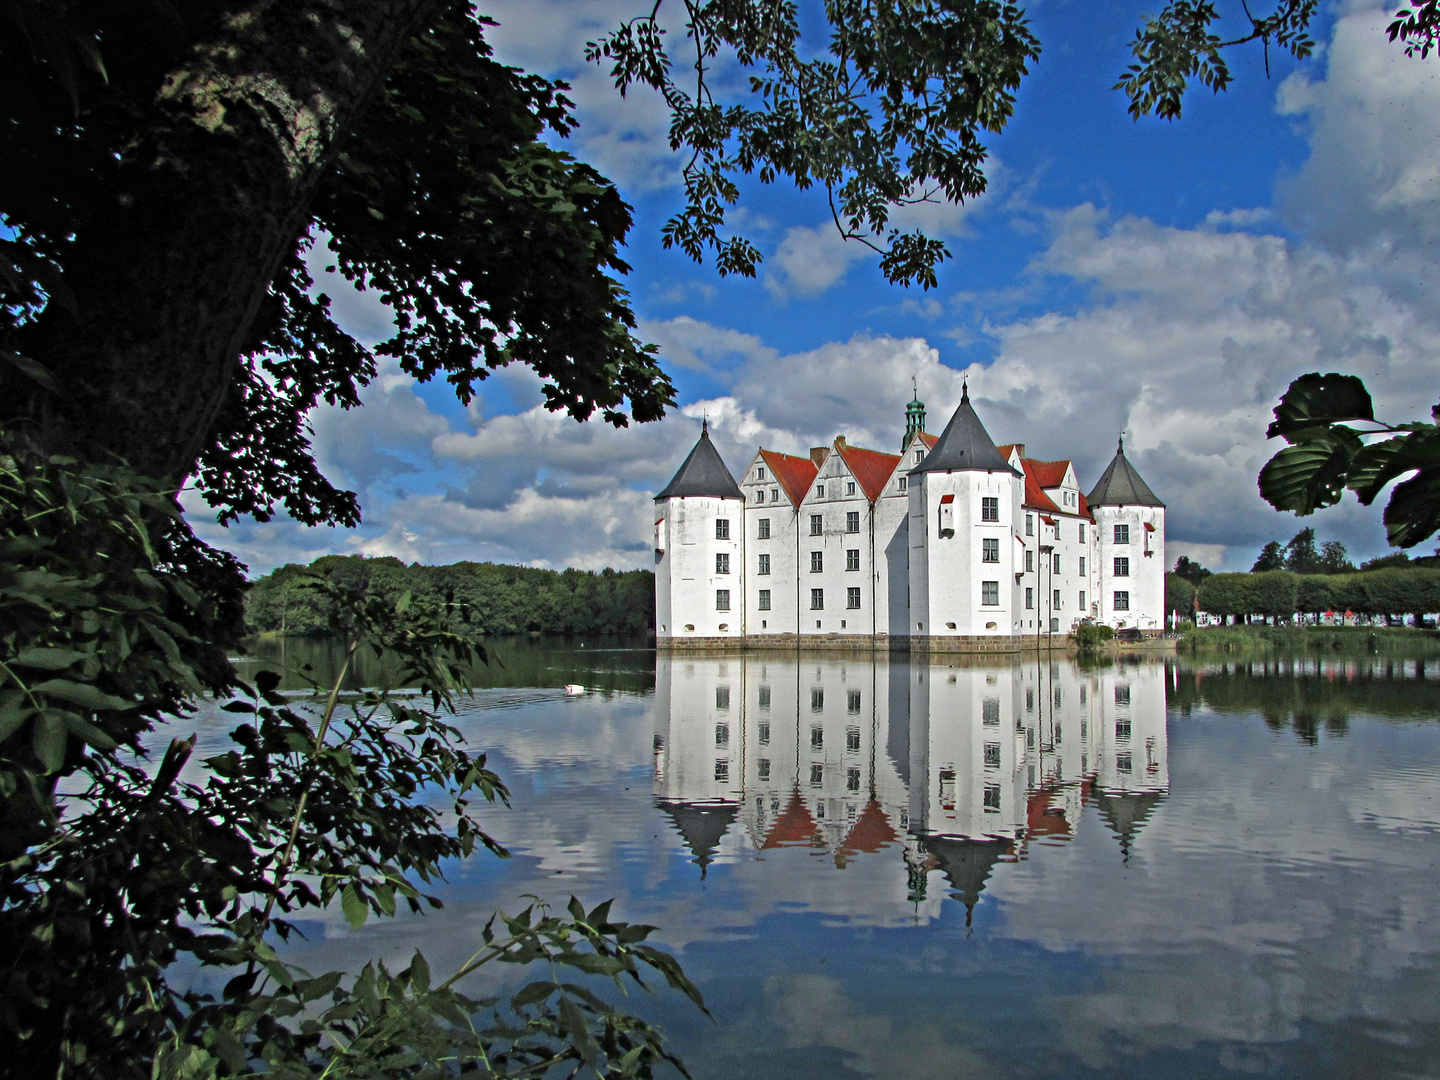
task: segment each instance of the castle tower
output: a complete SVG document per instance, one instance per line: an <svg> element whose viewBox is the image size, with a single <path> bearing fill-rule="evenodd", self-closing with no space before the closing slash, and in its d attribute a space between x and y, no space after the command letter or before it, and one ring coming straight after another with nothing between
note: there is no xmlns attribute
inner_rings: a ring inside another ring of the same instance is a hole
<svg viewBox="0 0 1440 1080"><path fill-rule="evenodd" d="M1146 632L1162 632L1166 625L1165 596L1165 504L1160 501L1125 456L1122 435L1115 456L1087 498L1098 536L1098 621L1120 629L1137 628Z"/></svg>
<svg viewBox="0 0 1440 1080"><path fill-rule="evenodd" d="M709 438L707 420L698 441L668 485L655 498L655 545L656 630L658 646L688 641L716 643L741 638L745 603L744 496ZM689 621L677 624L676 617Z"/></svg>
<svg viewBox="0 0 1440 1080"><path fill-rule="evenodd" d="M1022 475L1001 455L970 403L967 385L955 413L929 453L912 469L909 479L910 633L913 639L991 639L996 647L1012 638L1018 613L1015 541L1019 528L1024 484ZM990 643L972 640L982 649Z"/></svg>
<svg viewBox="0 0 1440 1080"><path fill-rule="evenodd" d="M924 430L925 420L925 408L923 402L918 400L918 390L912 396L912 400L906 405L906 426L905 433L902 443L902 452L909 444L913 438Z"/></svg>

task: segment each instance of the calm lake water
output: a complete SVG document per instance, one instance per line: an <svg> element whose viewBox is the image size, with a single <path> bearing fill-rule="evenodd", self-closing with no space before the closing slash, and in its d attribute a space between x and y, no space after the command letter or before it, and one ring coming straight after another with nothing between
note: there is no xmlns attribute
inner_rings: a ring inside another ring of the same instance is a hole
<svg viewBox="0 0 1440 1080"><path fill-rule="evenodd" d="M629 997L629 1006L664 1026L698 1078L1440 1077L1440 660L1286 660L1252 664L1122 663L1086 669L1061 660L912 662L788 654L673 658L641 650L519 644L496 649L507 666L465 707L459 721L512 787L514 808L488 811L485 822L514 857L479 856L451 870L444 911L348 929L340 916L308 923L299 961L317 972L382 956L402 965L419 946L439 972L464 962L494 908L518 909L521 895L615 901L619 918L652 923L705 992L714 1023L674 995ZM601 689L566 698L566 681Z"/></svg>

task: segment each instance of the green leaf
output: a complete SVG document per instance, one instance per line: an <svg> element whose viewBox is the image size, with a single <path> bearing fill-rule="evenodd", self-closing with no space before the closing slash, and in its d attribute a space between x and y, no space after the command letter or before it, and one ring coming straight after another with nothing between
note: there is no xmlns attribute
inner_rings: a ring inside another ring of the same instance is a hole
<svg viewBox="0 0 1440 1080"><path fill-rule="evenodd" d="M37 757L48 773L52 773L60 769L63 765L68 738L67 729L61 714L54 710L46 710L40 714L34 729L33 748Z"/></svg>
<svg viewBox="0 0 1440 1080"><path fill-rule="evenodd" d="M1383 515L1388 541L1392 546L1404 548L1413 547L1435 533L1440 526L1440 467L1428 467L1420 470L1416 476L1396 486Z"/></svg>
<svg viewBox="0 0 1440 1080"><path fill-rule="evenodd" d="M66 711L58 713L69 731L90 745L102 751L113 750L119 745L117 741L98 727L78 715Z"/></svg>
<svg viewBox="0 0 1440 1080"><path fill-rule="evenodd" d="M341 905L343 914L352 929L359 929L367 920L370 909L353 884L346 886L341 895Z"/></svg>
<svg viewBox="0 0 1440 1080"><path fill-rule="evenodd" d="M22 650L15 658L13 663L18 666L52 671L66 669L91 654L72 649L35 647Z"/></svg>
<svg viewBox="0 0 1440 1080"><path fill-rule="evenodd" d="M1369 505L1392 480L1420 468L1440 466L1440 435L1434 427L1426 425L1419 430L1364 447L1355 457L1350 466L1348 484L1363 504Z"/></svg>
<svg viewBox="0 0 1440 1080"><path fill-rule="evenodd" d="M590 1032L588 1022L583 1012L575 1001L568 997L560 997L558 1004L558 1011L562 1027L584 1061L593 1068L598 1068L599 1048Z"/></svg>
<svg viewBox="0 0 1440 1080"><path fill-rule="evenodd" d="M427 992L430 988L431 978L430 968L424 956L417 950L414 955L410 967L410 978L412 986L421 993Z"/></svg>
<svg viewBox="0 0 1440 1080"><path fill-rule="evenodd" d="M517 1010L527 1006L537 1004L548 998L557 988L556 984L552 982L537 981L527 985L511 998L511 1007Z"/></svg>
<svg viewBox="0 0 1440 1080"><path fill-rule="evenodd" d="M135 703L103 692L90 684L61 679L49 679L32 687L32 691L71 702L89 710L124 710L133 708Z"/></svg>
<svg viewBox="0 0 1440 1080"><path fill-rule="evenodd" d="M1267 430L1267 438L1286 437L1305 428L1354 420L1374 420L1373 403L1363 381L1356 376L1333 373L1326 374L1309 373L1293 381L1274 410L1275 419Z"/></svg>
<svg viewBox="0 0 1440 1080"><path fill-rule="evenodd" d="M1342 429L1332 429L1321 439L1310 433L1306 441L1281 450L1262 469L1259 479L1260 494L1277 509L1293 511L1303 516L1319 508L1336 504L1342 497L1350 461L1362 446L1357 436Z"/></svg>

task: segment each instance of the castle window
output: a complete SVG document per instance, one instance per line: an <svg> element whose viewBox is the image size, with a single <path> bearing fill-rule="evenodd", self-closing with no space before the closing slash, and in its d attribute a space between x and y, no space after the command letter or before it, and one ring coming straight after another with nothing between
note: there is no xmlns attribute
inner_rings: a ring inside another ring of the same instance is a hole
<svg viewBox="0 0 1440 1080"><path fill-rule="evenodd" d="M854 767L847 769L847 791L856 792L860 791L861 773L861 769Z"/></svg>
<svg viewBox="0 0 1440 1080"><path fill-rule="evenodd" d="M1116 766L1117 772L1127 774L1131 773L1132 769L1132 753L1127 751L1116 754Z"/></svg>
<svg viewBox="0 0 1440 1080"><path fill-rule="evenodd" d="M823 782L823 764L812 763L810 767L810 785L819 787ZM824 805L822 802L817 808L817 816L823 818L824 814Z"/></svg>
<svg viewBox="0 0 1440 1080"><path fill-rule="evenodd" d="M822 534L823 526L823 520L822 515L816 514L810 515L810 535L815 536Z"/></svg>
<svg viewBox="0 0 1440 1080"><path fill-rule="evenodd" d="M714 767L714 779L719 782L723 782L728 781L729 763L727 759L716 759Z"/></svg>
<svg viewBox="0 0 1440 1080"><path fill-rule="evenodd" d="M762 481L766 479L766 471L764 467L759 467L757 470L757 474L756 479Z"/></svg>
<svg viewBox="0 0 1440 1080"><path fill-rule="evenodd" d="M846 482L846 496L854 496L856 493L856 485L854 481Z"/></svg>
<svg viewBox="0 0 1440 1080"><path fill-rule="evenodd" d="M1114 687L1114 700L1116 705L1130 705L1131 701L1131 687L1127 684L1121 684Z"/></svg>
<svg viewBox="0 0 1440 1080"><path fill-rule="evenodd" d="M982 521L989 522L998 522L999 518L999 501L998 497L982 497Z"/></svg>
<svg viewBox="0 0 1440 1080"><path fill-rule="evenodd" d="M758 707L762 709L769 709L771 705L771 687L762 685L758 690L757 701ZM760 723L759 728L760 739L762 744L769 744L769 723Z"/></svg>
<svg viewBox="0 0 1440 1080"><path fill-rule="evenodd" d="M998 698L987 698L982 701L982 723L987 726L998 726L1000 722L1000 702Z"/></svg>
<svg viewBox="0 0 1440 1080"><path fill-rule="evenodd" d="M1086 539L1085 525L1083 522L1078 525L1078 536L1079 542L1084 543Z"/></svg>
<svg viewBox="0 0 1440 1080"><path fill-rule="evenodd" d="M816 485L816 496L822 499L825 495L825 487L823 483Z"/></svg>
<svg viewBox="0 0 1440 1080"><path fill-rule="evenodd" d="M1034 521L1033 514L1027 514L1025 516L1025 535L1030 536L1034 536Z"/></svg>
<svg viewBox="0 0 1440 1080"><path fill-rule="evenodd" d="M1027 587L1025 590L1025 603L1024 605L1027 610L1033 609L1033 588Z"/></svg>
<svg viewBox="0 0 1440 1080"><path fill-rule="evenodd" d="M1027 550L1025 552L1025 572L1033 572L1034 568L1033 550Z"/></svg>
<svg viewBox="0 0 1440 1080"><path fill-rule="evenodd" d="M1082 555L1079 559L1079 575L1083 577L1086 573L1086 558Z"/></svg>
<svg viewBox="0 0 1440 1080"><path fill-rule="evenodd" d="M730 557L728 553L717 553L715 571L717 575L728 575L730 572Z"/></svg>
<svg viewBox="0 0 1440 1080"><path fill-rule="evenodd" d="M716 611L730 611L730 590L726 589L716 590Z"/></svg>
<svg viewBox="0 0 1440 1080"><path fill-rule="evenodd" d="M730 703L730 692L729 687L716 687L716 710L728 710Z"/></svg>
<svg viewBox="0 0 1440 1080"><path fill-rule="evenodd" d="M812 551L810 554L810 572L815 573L823 572L823 552L819 551Z"/></svg>
<svg viewBox="0 0 1440 1080"><path fill-rule="evenodd" d="M985 768L999 768L1001 764L1001 745L997 742L986 742L983 746L983 763Z"/></svg>
<svg viewBox="0 0 1440 1080"><path fill-rule="evenodd" d="M861 605L861 589L858 587L849 587L847 590L847 609L859 609Z"/></svg>
<svg viewBox="0 0 1440 1080"><path fill-rule="evenodd" d="M1113 576L1118 577L1127 577L1129 574L1129 561L1128 557L1116 557L1113 561Z"/></svg>
<svg viewBox="0 0 1440 1080"><path fill-rule="evenodd" d="M1053 591L1053 607L1057 609L1062 608L1061 597L1061 591L1057 589Z"/></svg>
<svg viewBox="0 0 1440 1080"><path fill-rule="evenodd" d="M774 503L778 502L779 496L779 490L777 488L770 491L770 502Z"/></svg>
<svg viewBox="0 0 1440 1080"><path fill-rule="evenodd" d="M819 712L823 711L824 703L824 692L823 688L812 688L811 693L811 710L815 712ZM821 730L817 728L812 730L812 746L818 746L821 744L814 742L817 737L816 732Z"/></svg>
<svg viewBox="0 0 1440 1080"><path fill-rule="evenodd" d="M769 759L762 758L758 760L758 779L762 782L768 782L770 775L771 763Z"/></svg>
<svg viewBox="0 0 1440 1080"><path fill-rule="evenodd" d="M1116 524L1113 529L1113 542L1116 544L1129 544L1129 529L1128 524Z"/></svg>
<svg viewBox="0 0 1440 1080"><path fill-rule="evenodd" d="M1086 591L1080 590L1078 596L1078 607L1083 612L1086 607Z"/></svg>
<svg viewBox="0 0 1440 1080"><path fill-rule="evenodd" d="M758 557L758 567L757 571L759 575L770 575L770 555L767 553L761 553Z"/></svg>
<svg viewBox="0 0 1440 1080"><path fill-rule="evenodd" d="M998 581L982 581L982 605L989 606L998 606L999 602L999 585Z"/></svg>
<svg viewBox="0 0 1440 1080"><path fill-rule="evenodd" d="M728 519L716 519L716 529L715 535L717 539L727 540L730 539L730 523Z"/></svg>
<svg viewBox="0 0 1440 1080"><path fill-rule="evenodd" d="M1115 591L1113 598L1113 609L1116 611L1129 611L1129 595L1128 591Z"/></svg>
<svg viewBox="0 0 1440 1080"><path fill-rule="evenodd" d="M769 518L762 518L757 520L757 539L769 539L771 535L771 522Z"/></svg>
<svg viewBox="0 0 1440 1080"><path fill-rule="evenodd" d="M1060 521L1057 519L1054 526L1054 536L1057 541L1061 538L1061 532Z"/></svg>
<svg viewBox="0 0 1440 1080"><path fill-rule="evenodd" d="M847 512L846 519L846 533L858 533L860 530L860 515L858 511L853 512Z"/></svg>
<svg viewBox="0 0 1440 1080"><path fill-rule="evenodd" d="M858 714L861 710L861 691L857 690L849 690L847 694L847 712L854 714ZM856 742L852 749L858 751L858 729L849 729L856 733Z"/></svg>
<svg viewBox="0 0 1440 1080"><path fill-rule="evenodd" d="M724 749L728 749L729 743L729 725L725 723L715 724L715 744L717 748Z"/></svg>
<svg viewBox="0 0 1440 1080"><path fill-rule="evenodd" d="M917 464L922 461L923 455L923 450L917 450L914 452L915 456L915 461Z"/></svg>
<svg viewBox="0 0 1440 1080"><path fill-rule="evenodd" d="M758 610L765 611L771 610L771 590L765 589L761 589L758 593Z"/></svg>
<svg viewBox="0 0 1440 1080"><path fill-rule="evenodd" d="M982 541L982 561L988 563L999 563L999 542L998 538L984 538Z"/></svg>
<svg viewBox="0 0 1440 1080"><path fill-rule="evenodd" d="M1061 566L1061 557L1057 552L1053 557L1053 564L1052 569L1054 574L1058 575L1062 573Z"/></svg>
<svg viewBox="0 0 1440 1080"><path fill-rule="evenodd" d="M907 477L903 476L899 478L898 485L898 490L903 491L907 491Z"/></svg>
<svg viewBox="0 0 1440 1080"><path fill-rule="evenodd" d="M823 589L810 589L811 597L810 610L823 610L824 606L823 595Z"/></svg>
<svg viewBox="0 0 1440 1080"><path fill-rule="evenodd" d="M846 571L858 571L860 568L860 549L846 549Z"/></svg>
<svg viewBox="0 0 1440 1080"><path fill-rule="evenodd" d="M758 504L763 504L765 500L765 491L756 488L755 495L755 502Z"/></svg>
<svg viewBox="0 0 1440 1080"><path fill-rule="evenodd" d="M984 784L982 802L984 811L998 813L1001 808L1001 789L999 784Z"/></svg>

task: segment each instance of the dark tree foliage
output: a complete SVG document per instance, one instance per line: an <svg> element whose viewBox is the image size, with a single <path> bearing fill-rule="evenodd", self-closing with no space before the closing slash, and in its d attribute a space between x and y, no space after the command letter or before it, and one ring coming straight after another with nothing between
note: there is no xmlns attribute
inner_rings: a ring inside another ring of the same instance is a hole
<svg viewBox="0 0 1440 1080"><path fill-rule="evenodd" d="M326 556L307 567L288 564L252 583L246 595L246 619L251 630L296 635L327 635L333 617L324 593L312 587L317 574L358 595L397 598L407 592L420 601L449 597L477 613L469 631L476 635L523 633L643 635L654 627L654 581L652 571L559 571L486 563L465 562L444 566L406 565L395 559L352 556Z"/></svg>
<svg viewBox="0 0 1440 1080"><path fill-rule="evenodd" d="M1285 560L1284 549L1280 543L1272 540L1264 546L1251 569L1251 573L1255 573L1281 569L1285 569Z"/></svg>
<svg viewBox="0 0 1440 1080"><path fill-rule="evenodd" d="M1321 559L1317 548L1314 528L1306 527L1293 536L1284 547L1284 568L1294 573L1305 574L1321 573Z"/></svg>
<svg viewBox="0 0 1440 1080"><path fill-rule="evenodd" d="M1181 555L1177 560L1171 572L1197 586L1213 572L1188 557Z"/></svg>
<svg viewBox="0 0 1440 1080"><path fill-rule="evenodd" d="M1188 618L1192 615L1196 593L1196 587L1189 579L1177 573L1169 573L1165 578L1166 611L1178 612L1181 618Z"/></svg>

